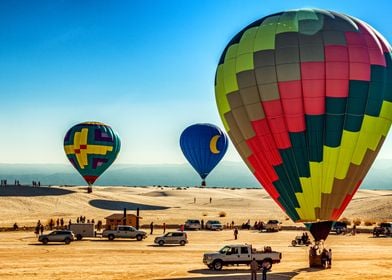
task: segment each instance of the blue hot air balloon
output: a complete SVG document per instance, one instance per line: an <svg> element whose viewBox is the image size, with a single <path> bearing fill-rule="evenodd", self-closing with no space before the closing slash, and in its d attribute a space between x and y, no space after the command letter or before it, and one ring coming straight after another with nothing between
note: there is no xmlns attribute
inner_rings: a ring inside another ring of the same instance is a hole
<svg viewBox="0 0 392 280"><path fill-rule="evenodd" d="M228 139L225 133L218 127L212 124L195 124L186 128L182 133L180 137L180 146L184 155L189 162L198 173L202 179L202 186L205 186L205 179L208 175L224 156L228 147Z"/></svg>

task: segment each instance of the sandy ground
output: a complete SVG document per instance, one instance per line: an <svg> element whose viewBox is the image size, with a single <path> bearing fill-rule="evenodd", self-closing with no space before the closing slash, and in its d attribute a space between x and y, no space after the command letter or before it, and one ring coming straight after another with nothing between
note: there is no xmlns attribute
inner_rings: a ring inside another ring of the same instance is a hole
<svg viewBox="0 0 392 280"><path fill-rule="evenodd" d="M36 238L32 232L0 232L0 279L174 279L251 279L246 266L230 267L218 272L208 270L202 263L203 252L213 251L234 242L232 231L212 232L203 231L189 232L190 244L184 247L153 247L153 238L161 233L161 229L156 229L154 235L141 242L130 240L116 240L112 242L100 238L75 242L69 245L53 244L45 246L38 243ZM38 189L24 187L18 188L8 187L0 190L0 227L11 227L15 221L21 226L33 226L39 218L44 223L51 218L62 218L75 220L77 216L84 215L89 219L102 220L107 216L126 207L132 214L137 207L141 208L142 224L147 225L152 221L158 226L163 222L170 224L182 224L187 218L205 219L219 219L225 223L233 221L240 224L250 219L252 223L256 220L280 219L284 225L293 225L262 189L200 189L141 187L136 188L116 187L95 188L93 194L87 194L82 187L64 188L55 187ZM282 262L274 266L267 279L391 279L392 271L392 238L374 238L369 234L362 233L355 236L342 236L330 235L326 244L333 249L333 268L329 270L308 269L307 247L289 247L293 238L302 232L292 231L282 231L278 233L263 233L241 230L239 234L239 242L252 244L256 247L270 246L274 249L283 253ZM392 191L378 191L360 190L342 216L352 219L371 220L375 221L392 220ZM225 217L218 218L221 212L225 212Z"/></svg>
<svg viewBox="0 0 392 280"><path fill-rule="evenodd" d="M341 236L331 235L327 241L327 245L333 249L333 269L309 269L307 261L307 247L289 247L290 241L298 232L292 231L282 231L278 233L260 233L256 231L240 230L239 239L235 242L231 231L227 230L221 232L213 232L201 231L188 233L190 243L184 247L179 246L161 247L153 245L153 240L160 232L156 231L154 235L140 242L131 240L121 240L109 241L100 238L73 242L69 245L58 244L40 245L32 233L24 232L12 232L0 233L0 279L133 279L223 279L228 280L251 279L247 266L224 267L223 271L210 271L202 263L203 252L214 251L226 244L239 243L249 243L258 248L268 244L275 250L283 252L283 258L281 264L275 264L267 279L391 279L392 271L392 238L374 238L367 234L358 234L354 236Z"/></svg>

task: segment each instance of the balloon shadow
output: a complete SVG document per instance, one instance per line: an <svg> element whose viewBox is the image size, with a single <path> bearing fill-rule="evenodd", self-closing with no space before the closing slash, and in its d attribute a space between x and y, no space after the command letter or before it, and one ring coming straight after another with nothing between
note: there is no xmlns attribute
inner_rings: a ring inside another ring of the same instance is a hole
<svg viewBox="0 0 392 280"><path fill-rule="evenodd" d="M141 210L165 210L170 208L170 207L151 205L141 204L122 201L107 200L95 199L96 200L91 200L90 199L89 204L94 207L107 210L122 210L125 208L128 210L135 210L138 208Z"/></svg>
<svg viewBox="0 0 392 280"><path fill-rule="evenodd" d="M53 196L66 195L72 193L76 192L75 191L57 188L46 187L42 187L20 186L8 186L6 187L0 187L0 196L4 196L6 197L10 196L25 197L46 196Z"/></svg>

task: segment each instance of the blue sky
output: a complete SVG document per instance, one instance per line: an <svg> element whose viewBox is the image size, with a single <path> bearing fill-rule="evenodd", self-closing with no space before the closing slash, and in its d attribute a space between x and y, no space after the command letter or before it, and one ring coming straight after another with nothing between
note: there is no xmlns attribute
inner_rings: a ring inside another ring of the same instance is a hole
<svg viewBox="0 0 392 280"><path fill-rule="evenodd" d="M390 11L392 7L391 1L261 1L231 1L227 0L173 1L144 0L136 1L5 1L0 1L0 126L1 132L0 163L67 163L62 146L64 134L74 124L88 120L97 120L111 125L119 134L122 140L122 148L117 163L181 163L185 161L178 144L179 135L186 126L199 122L208 122L222 126L216 109L214 93L214 76L219 57L229 40L242 28L253 21L272 13L295 8L308 7L317 7L346 13L366 21L391 41L392 36ZM389 136L379 156L385 158L392 158L392 140ZM241 161L231 145L224 160Z"/></svg>

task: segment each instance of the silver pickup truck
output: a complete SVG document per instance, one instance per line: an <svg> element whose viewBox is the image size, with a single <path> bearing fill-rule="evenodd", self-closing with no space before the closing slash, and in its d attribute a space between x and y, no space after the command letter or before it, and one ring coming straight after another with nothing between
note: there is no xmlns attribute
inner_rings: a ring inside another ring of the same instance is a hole
<svg viewBox="0 0 392 280"><path fill-rule="evenodd" d="M110 240L114 240L116 238L127 238L136 239L140 241L147 237L147 236L146 232L138 230L135 228L131 226L123 225L118 225L116 230L104 230L102 233L102 237L106 237Z"/></svg>
<svg viewBox="0 0 392 280"><path fill-rule="evenodd" d="M239 244L234 245L227 245L217 252L209 253L205 253L203 259L203 263L208 266L208 268L216 270L221 270L223 266L238 264L236 265L243 264L249 265L251 261L252 261L254 257L259 264L260 268L263 267L267 269L271 269L273 263L279 263L283 255L280 252L272 251L271 247L267 246L262 251L258 251L249 244Z"/></svg>

